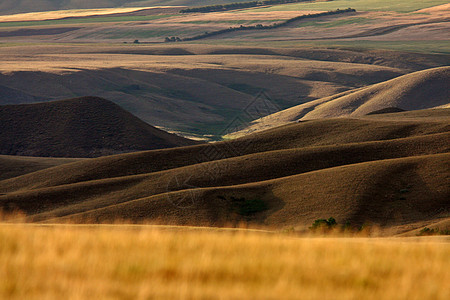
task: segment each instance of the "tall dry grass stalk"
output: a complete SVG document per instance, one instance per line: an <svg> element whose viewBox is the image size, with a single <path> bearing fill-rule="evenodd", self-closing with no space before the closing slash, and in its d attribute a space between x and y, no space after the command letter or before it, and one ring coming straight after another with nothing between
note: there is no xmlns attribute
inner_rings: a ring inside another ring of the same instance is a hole
<svg viewBox="0 0 450 300"><path fill-rule="evenodd" d="M287 235L245 231L196 230L165 227L115 225L108 226L82 225L34 225L4 224L0 227L0 298L5 299L242 299L449 299L450 265L450 249L447 238L384 239L376 238L300 238Z"/></svg>

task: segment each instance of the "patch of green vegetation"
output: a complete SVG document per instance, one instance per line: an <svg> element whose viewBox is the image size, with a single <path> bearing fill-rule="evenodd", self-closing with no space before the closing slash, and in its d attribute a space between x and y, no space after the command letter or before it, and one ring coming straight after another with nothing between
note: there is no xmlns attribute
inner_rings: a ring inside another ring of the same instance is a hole
<svg viewBox="0 0 450 300"><path fill-rule="evenodd" d="M278 5L265 8L258 8L248 9L247 11L255 12L266 11L290 11L313 10L333 10L339 8L344 8L351 7L359 11L391 11L407 13L426 8L448 3L448 0L399 0L395 1L377 0L336 0L332 1L325 1Z"/></svg>
<svg viewBox="0 0 450 300"><path fill-rule="evenodd" d="M36 26L59 25L65 25L82 24L93 23L116 22L127 22L144 21L148 21L165 18L172 17L176 15L150 15L148 16L111 16L99 17L79 18L51 20L35 21L9 22L0 22L0 27L17 27Z"/></svg>
<svg viewBox="0 0 450 300"><path fill-rule="evenodd" d="M240 215L248 217L252 216L260 212L262 212L268 209L268 205L263 200L259 199L247 199L243 197L239 198L231 196L230 198L231 206L232 210L236 212ZM218 196L218 198L222 200L227 201L226 197L222 196Z"/></svg>
<svg viewBox="0 0 450 300"><path fill-rule="evenodd" d="M313 223L311 227L309 229L314 231L317 230L322 229L320 230L326 229L328 230L333 228L337 226L337 224L336 220L332 217L331 216L328 220L324 219L316 219Z"/></svg>
<svg viewBox="0 0 450 300"><path fill-rule="evenodd" d="M367 24L371 23L375 20L374 19L362 18L346 18L348 19L343 19L332 21L311 21L298 24L296 27L305 27L309 26L320 27L329 28L342 26L354 24Z"/></svg>

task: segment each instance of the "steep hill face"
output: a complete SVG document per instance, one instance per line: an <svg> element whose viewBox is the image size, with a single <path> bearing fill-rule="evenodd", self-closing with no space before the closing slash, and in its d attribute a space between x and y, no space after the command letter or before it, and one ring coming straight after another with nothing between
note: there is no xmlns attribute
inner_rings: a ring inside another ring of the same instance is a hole
<svg viewBox="0 0 450 300"><path fill-rule="evenodd" d="M262 130L282 125L297 120L303 121L307 120L340 117L357 117L372 114L377 111L392 112L392 108L398 111L406 110L409 111L433 108L445 107L449 105L450 101L450 91L449 87L450 77L450 67L441 67L416 72L398 77L393 79L364 88L355 89L299 105L253 121L250 126L239 132L228 135L231 137Z"/></svg>
<svg viewBox="0 0 450 300"><path fill-rule="evenodd" d="M115 155L80 161L0 181L0 207L6 210L23 210L31 221L54 221L108 222L121 219L191 225L212 225L219 226L243 222L277 228L294 227L307 227L317 218L335 217L341 224L348 222L356 226L366 223L376 223L389 233L398 233L444 219L448 216L448 201L450 194L448 183L450 118L449 109L397 113L396 121L386 117L378 119L373 116L355 119L316 120L283 126L226 142Z"/></svg>
<svg viewBox="0 0 450 300"><path fill-rule="evenodd" d="M25 105L12 105L0 106L0 154L9 155L43 156L62 157L91 157L143 150L166 148L196 144L196 142L165 132L149 125L121 108L117 105L105 99L94 97L84 97L67 100Z"/></svg>

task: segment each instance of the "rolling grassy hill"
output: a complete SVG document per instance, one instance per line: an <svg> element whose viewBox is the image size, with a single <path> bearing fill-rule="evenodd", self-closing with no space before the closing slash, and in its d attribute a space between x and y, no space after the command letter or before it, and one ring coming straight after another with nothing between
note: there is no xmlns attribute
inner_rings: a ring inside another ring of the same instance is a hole
<svg viewBox="0 0 450 300"><path fill-rule="evenodd" d="M0 181L0 207L6 210L22 210L34 221L56 221L71 220L89 222L110 222L118 219L161 222L165 224L222 226L244 221L254 225L278 228L303 228L311 224L315 219L333 216L342 224L348 222L356 227L366 223L376 223L389 233L404 232L448 217L448 200L450 193L448 186L449 147L448 143L450 126L448 110L426 111L428 116L439 115L439 119L421 118L417 114L411 120L406 112L395 121L372 118L316 120L284 126L230 141L189 147L124 154L76 162Z"/></svg>
<svg viewBox="0 0 450 300"><path fill-rule="evenodd" d="M44 156L65 157L92 157L125 152L181 146L196 144L196 142L168 133L151 126L125 111L110 101L94 97L83 97L74 99L34 104L0 106L0 154L12 155Z"/></svg>
<svg viewBox="0 0 450 300"><path fill-rule="evenodd" d="M439 68L427 70L410 74L369 87L343 97L332 100L332 102L321 105L309 113L302 117L302 120L334 116L333 117L350 115L351 116L361 116L386 107L398 107L405 110L416 110L444 106L449 104L450 97L450 93L448 88L450 79L450 67Z"/></svg>
<svg viewBox="0 0 450 300"><path fill-rule="evenodd" d="M449 105L450 94L448 89L450 78L450 67L441 67L412 73L384 82L367 87L345 92L313 101L287 109L254 121L250 126L240 132L228 135L230 137L282 125L297 120L306 120L335 117L354 117L366 115L376 111L388 108L396 108L402 110L417 110L431 108L445 107Z"/></svg>

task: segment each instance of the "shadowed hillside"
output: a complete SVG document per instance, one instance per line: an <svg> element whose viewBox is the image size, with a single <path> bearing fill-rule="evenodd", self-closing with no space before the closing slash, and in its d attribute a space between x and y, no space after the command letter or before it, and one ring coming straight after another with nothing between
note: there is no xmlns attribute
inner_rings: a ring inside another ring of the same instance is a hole
<svg viewBox="0 0 450 300"><path fill-rule="evenodd" d="M434 121L417 113L409 119L407 111L395 120L374 118L317 120L288 125L225 142L117 155L81 161L28 174L0 182L0 206L7 210L23 210L32 221L57 220L112 221L117 218L139 221L146 220L187 225L223 225L242 221L279 228L289 226L309 226L314 219L333 216L341 223L360 225L366 222L375 223L392 232L403 232L408 224L425 224L445 217L450 191L448 184L450 123L448 110L430 111L426 115L438 114Z"/></svg>
<svg viewBox="0 0 450 300"><path fill-rule="evenodd" d="M25 105L14 105L0 106L0 154L13 155L67 157L91 157L143 150L165 148L196 144L196 142L168 133L151 126L132 115L110 101L94 97L84 97L75 99Z"/></svg>
<svg viewBox="0 0 450 300"><path fill-rule="evenodd" d="M82 159L64 158L52 158L34 157L14 156L0 155L0 180L16 177L22 175L44 169L81 160Z"/></svg>
<svg viewBox="0 0 450 300"><path fill-rule="evenodd" d="M23 104L27 103L40 102L45 100L45 98L33 96L22 91L0 85L0 102L2 105L17 104Z"/></svg>

